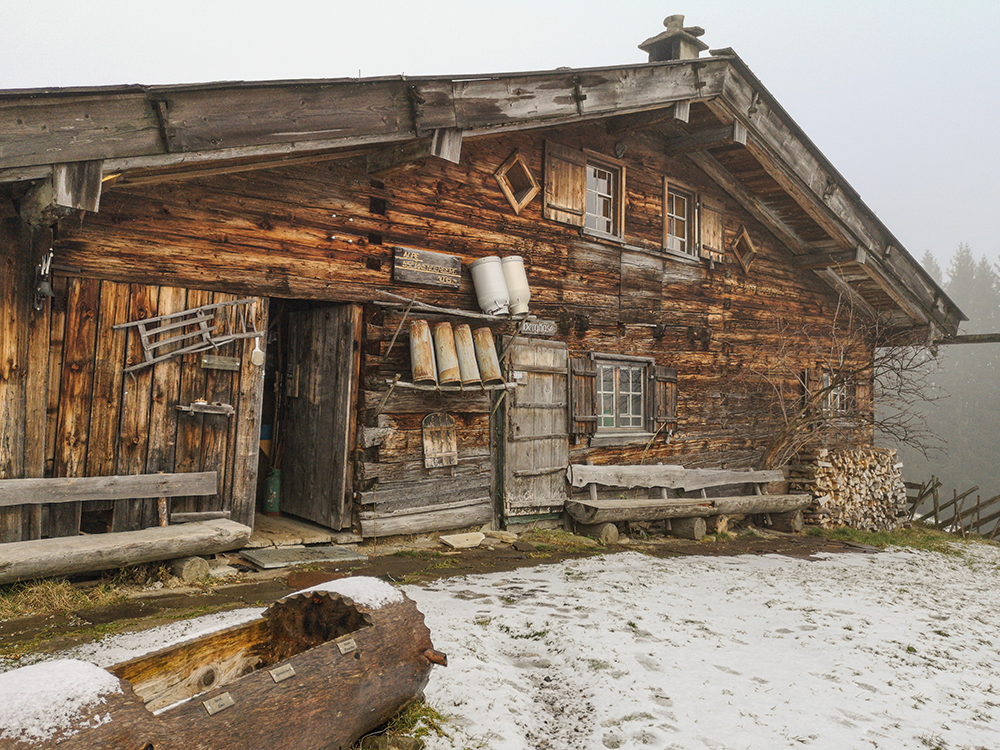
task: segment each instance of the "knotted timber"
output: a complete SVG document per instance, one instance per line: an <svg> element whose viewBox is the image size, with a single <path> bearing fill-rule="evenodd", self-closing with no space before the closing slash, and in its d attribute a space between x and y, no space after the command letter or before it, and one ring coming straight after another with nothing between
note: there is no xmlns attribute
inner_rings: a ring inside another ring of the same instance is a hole
<svg viewBox="0 0 1000 750"><path fill-rule="evenodd" d="M414 603L395 587L373 578L348 578L291 595L275 603L260 618L128 661L108 670L120 680L121 694L111 691L100 705L81 706L65 727L46 740L29 744L40 750L144 750L241 750L273 747L330 750L348 747L359 737L378 726L419 695L428 681L431 664L447 664L446 656L433 650L428 629ZM0 740L0 748L27 748L19 739Z"/></svg>

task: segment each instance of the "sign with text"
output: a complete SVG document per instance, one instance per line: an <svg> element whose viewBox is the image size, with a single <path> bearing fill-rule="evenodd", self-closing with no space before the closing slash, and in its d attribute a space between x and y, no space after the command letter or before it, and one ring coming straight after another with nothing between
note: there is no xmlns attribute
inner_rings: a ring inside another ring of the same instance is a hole
<svg viewBox="0 0 1000 750"><path fill-rule="evenodd" d="M459 289L461 281L461 261L459 257L446 254L401 247L394 247L393 277L396 282L428 285Z"/></svg>
<svg viewBox="0 0 1000 750"><path fill-rule="evenodd" d="M524 335L545 336L554 336L558 331L557 321L551 320L532 319L520 322L519 332Z"/></svg>

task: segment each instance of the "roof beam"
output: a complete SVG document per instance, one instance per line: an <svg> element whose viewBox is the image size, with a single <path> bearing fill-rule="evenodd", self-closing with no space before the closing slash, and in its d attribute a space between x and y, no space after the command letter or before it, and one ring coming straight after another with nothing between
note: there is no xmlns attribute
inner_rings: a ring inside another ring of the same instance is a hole
<svg viewBox="0 0 1000 750"><path fill-rule="evenodd" d="M664 150L667 156L673 156L695 152L733 144L747 145L747 128L741 123L735 120L733 123L716 128L705 129L686 135L673 138L667 141Z"/></svg>
<svg viewBox="0 0 1000 750"><path fill-rule="evenodd" d="M679 120L684 122L688 121L690 110L690 102L677 102L670 106L609 118L606 124L606 131L611 135L645 128L668 121Z"/></svg>
<svg viewBox="0 0 1000 750"><path fill-rule="evenodd" d="M435 130L432 135L402 144L389 146L368 154L366 161L366 171L370 174L384 176L415 168L421 165L429 158L438 158L454 163L459 163L462 143L462 131L452 128Z"/></svg>
<svg viewBox="0 0 1000 750"><path fill-rule="evenodd" d="M854 250L846 250L829 253L813 253L797 256L791 261L794 266L806 269L815 269L858 264L864 264L867 259L867 253L861 248Z"/></svg>
<svg viewBox="0 0 1000 750"><path fill-rule="evenodd" d="M810 246L771 209L763 203L754 195L713 156L706 151L695 151L687 154L687 157L734 198L738 203L759 221L783 244L794 254L798 254Z"/></svg>

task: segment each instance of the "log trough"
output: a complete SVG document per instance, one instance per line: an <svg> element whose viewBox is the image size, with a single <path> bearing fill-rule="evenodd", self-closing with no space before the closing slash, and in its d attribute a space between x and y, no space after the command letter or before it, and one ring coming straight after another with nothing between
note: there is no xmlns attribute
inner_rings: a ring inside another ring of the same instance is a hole
<svg viewBox="0 0 1000 750"><path fill-rule="evenodd" d="M399 590L378 579L354 577L298 592L276 602L260 618L166 648L106 669L78 661L43 662L0 675L0 748L80 750L96 748L122 750L241 750L271 747L307 750L346 748L422 694L433 664L446 665L446 657L433 649L428 628L414 603Z"/></svg>

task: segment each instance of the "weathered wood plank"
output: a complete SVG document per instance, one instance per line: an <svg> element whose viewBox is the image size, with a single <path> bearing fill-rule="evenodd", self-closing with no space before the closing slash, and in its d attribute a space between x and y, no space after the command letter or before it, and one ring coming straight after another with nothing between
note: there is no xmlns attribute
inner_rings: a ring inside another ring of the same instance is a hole
<svg viewBox="0 0 1000 750"><path fill-rule="evenodd" d="M652 465L632 466L572 464L567 475L573 487L583 487L592 482L604 485L628 488L643 487L663 487L674 489L694 490L710 487L746 483L766 483L784 481L784 473L780 470L757 470L688 469L675 465Z"/></svg>
<svg viewBox="0 0 1000 750"><path fill-rule="evenodd" d="M431 508L424 512L388 517L361 520L362 537L385 536L419 533L484 524L493 520L493 509L488 501L480 504L438 511Z"/></svg>
<svg viewBox="0 0 1000 750"><path fill-rule="evenodd" d="M0 220L0 478L25 476L25 421L27 412L25 375L31 366L27 359L28 352L27 329L29 318L30 282L32 271L30 256L30 240L18 219ZM17 541L22 538L22 513L20 509L0 510L0 542Z"/></svg>
<svg viewBox="0 0 1000 750"><path fill-rule="evenodd" d="M122 380L122 390L120 430L116 472L122 475L141 474L145 472L149 443L151 386L153 375L150 367L130 374ZM153 525L157 522L156 500L152 499L131 500L115 504L112 520L112 530L117 531L133 530ZM130 290L128 321L141 320L155 316L158 305L159 286L132 284ZM144 359L140 338L136 331L130 331L127 340L125 365L130 366Z"/></svg>
<svg viewBox="0 0 1000 750"><path fill-rule="evenodd" d="M115 476L42 478L0 480L0 508L24 504L61 503L97 500L129 500L135 498L162 497L174 497L188 495L212 495L218 492L218 472L209 472Z"/></svg>
<svg viewBox="0 0 1000 750"><path fill-rule="evenodd" d="M166 527L156 527L134 531L26 541L0 545L0 583L112 569L135 564L217 553L240 547L249 539L251 528L230 520L221 519Z"/></svg>
<svg viewBox="0 0 1000 750"><path fill-rule="evenodd" d="M74 278L69 281L66 322L67 334L64 349L54 472L55 476L71 477L85 475L88 444L90 436L90 407L93 389L98 316L100 303L100 281ZM53 536L74 536L79 530L81 508L79 504L64 505L50 509L48 533Z"/></svg>
<svg viewBox="0 0 1000 750"><path fill-rule="evenodd" d="M129 304L129 286L110 282L102 282L98 315L96 347L95 351L93 396L90 406L90 420L91 426L87 450L87 461L86 474L90 476L102 476L115 474L119 441L123 374L126 339L126 331L115 331L112 326L124 321L128 314Z"/></svg>
<svg viewBox="0 0 1000 750"><path fill-rule="evenodd" d="M693 517L705 517L717 515L736 515L793 511L806 507L813 501L810 495L753 495L721 498L686 499L640 498L623 499L571 500L566 503L566 510L577 521L587 524L624 521L644 521Z"/></svg>
<svg viewBox="0 0 1000 750"><path fill-rule="evenodd" d="M235 425L232 453L233 468L229 475L232 483L225 488L227 502L224 509L228 506L234 520L252 527L256 502L256 496L260 432L264 385L264 368L254 365L251 360L253 341L247 340L242 343L241 371L239 375L237 411L233 418ZM269 318L269 301L265 298L259 298L254 313L257 330L267 330Z"/></svg>

